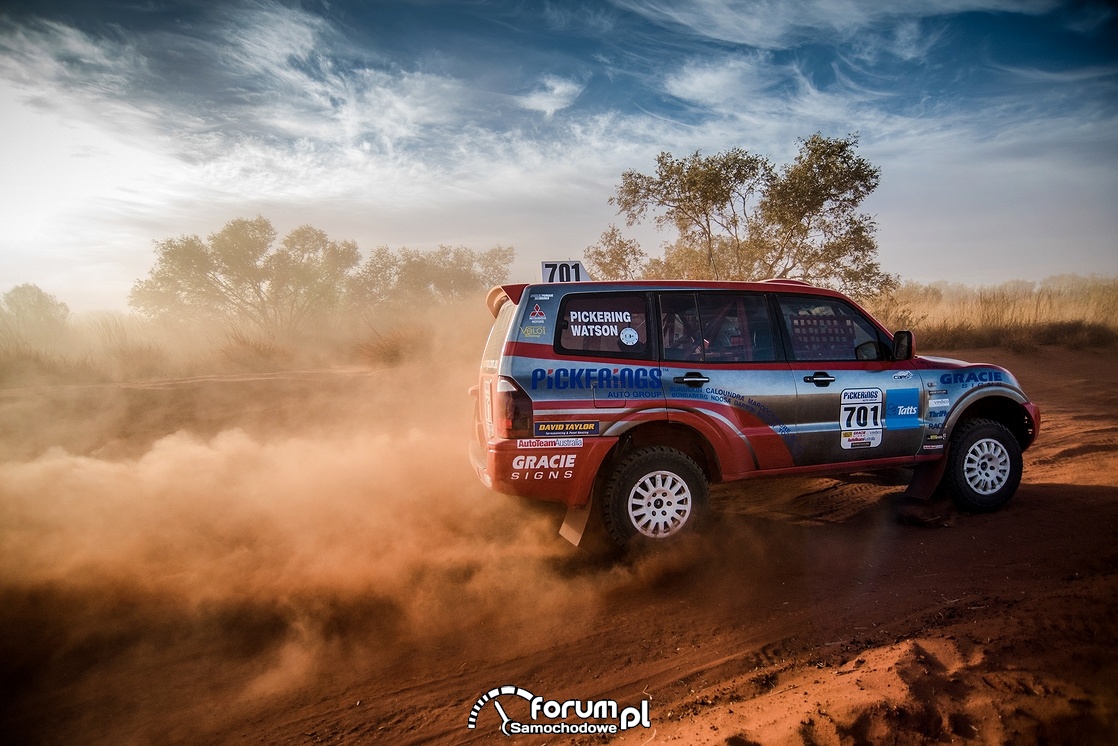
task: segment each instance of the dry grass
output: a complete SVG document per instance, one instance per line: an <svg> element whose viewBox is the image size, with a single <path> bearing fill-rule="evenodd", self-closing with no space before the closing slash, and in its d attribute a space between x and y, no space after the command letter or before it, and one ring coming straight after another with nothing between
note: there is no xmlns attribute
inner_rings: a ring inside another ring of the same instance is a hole
<svg viewBox="0 0 1118 746"><path fill-rule="evenodd" d="M429 335L429 331L418 325L409 325L396 327L382 332L369 324L366 332L353 346L353 351L360 363L373 366L396 365L409 358L425 352L425 341Z"/></svg>
<svg viewBox="0 0 1118 746"><path fill-rule="evenodd" d="M448 355L479 354L491 321L480 296L449 305L383 307L345 318L334 318L297 338L283 339L238 327L215 328L160 324L122 313L100 313L74 319L51 336L35 336L0 320L0 387L116 382L240 372L262 372L356 364L377 368L427 360L436 365ZM1037 283L1015 281L985 288L945 283L905 283L894 293L867 305L889 329L913 329L919 350L944 350L1002 346L1023 352L1041 345L1058 345L1075 349L1114 345L1118 338L1118 278L1060 276Z"/></svg>
<svg viewBox="0 0 1118 746"><path fill-rule="evenodd" d="M235 326L225 331L225 342L221 346L219 352L221 358L235 368L256 372L271 372L280 370L289 365L295 356L290 348L279 343L270 335L254 334Z"/></svg>
<svg viewBox="0 0 1118 746"><path fill-rule="evenodd" d="M1039 283L1013 281L994 286L974 287L948 283L921 284L908 281L890 296L878 299L868 307L889 328L914 330L919 349L960 349L982 347L1005 347L1019 351L1055 344L1075 349L1113 345L1118 339L1118 278L1065 276L1051 277Z"/></svg>

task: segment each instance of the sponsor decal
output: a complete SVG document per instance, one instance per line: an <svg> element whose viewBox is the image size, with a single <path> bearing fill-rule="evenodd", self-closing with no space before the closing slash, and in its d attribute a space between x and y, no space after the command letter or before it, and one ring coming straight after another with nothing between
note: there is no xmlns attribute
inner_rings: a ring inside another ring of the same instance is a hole
<svg viewBox="0 0 1118 746"><path fill-rule="evenodd" d="M950 407L950 400L945 398L941 398L939 399L933 399L929 401L929 408Z"/></svg>
<svg viewBox="0 0 1118 746"><path fill-rule="evenodd" d="M943 450L944 446L943 444L925 444L922 448L926 451L930 451Z"/></svg>
<svg viewBox="0 0 1118 746"><path fill-rule="evenodd" d="M542 388L549 390L580 389L596 388L601 389L659 389L662 381L661 370L657 368L606 368L557 368L547 369L537 368L532 371L530 387L534 390Z"/></svg>
<svg viewBox="0 0 1118 746"><path fill-rule="evenodd" d="M940 419L945 418L947 414L947 410L937 410L933 411L929 411L928 416L929 419Z"/></svg>
<svg viewBox="0 0 1118 746"><path fill-rule="evenodd" d="M968 372L960 372L946 373L940 376L939 381L941 385L983 383L991 383L1003 381L1003 375L1001 371L970 371Z"/></svg>
<svg viewBox="0 0 1118 746"><path fill-rule="evenodd" d="M554 293L535 293L530 296L531 301L550 301L554 297Z"/></svg>
<svg viewBox="0 0 1118 746"><path fill-rule="evenodd" d="M881 441L881 429L873 430L847 431L842 431L842 447L845 449L851 449L870 448L879 446Z"/></svg>
<svg viewBox="0 0 1118 746"><path fill-rule="evenodd" d="M846 389L841 392L839 424L841 429L841 447L846 450L862 448L871 448L880 445L881 439L883 397L881 389L876 388Z"/></svg>
<svg viewBox="0 0 1118 746"><path fill-rule="evenodd" d="M894 380L908 380L913 377L913 373L910 371L901 371L894 374L892 376Z"/></svg>
<svg viewBox="0 0 1118 746"><path fill-rule="evenodd" d="M627 311L571 311L569 315L571 324L584 323L633 323L633 315Z"/></svg>
<svg viewBox="0 0 1118 746"><path fill-rule="evenodd" d="M516 686L507 685L490 690L479 698L472 707L467 722L467 729L476 729L479 716L490 701L501 720L499 731L506 736L523 735L578 735L582 734L615 735L633 729L651 727L650 700L641 700L637 705L622 708L616 700L549 700ZM516 698L524 700L527 704L518 702Z"/></svg>
<svg viewBox="0 0 1118 746"><path fill-rule="evenodd" d="M932 441L939 441L944 439L944 436L940 433L935 433L927 436L925 440Z"/></svg>
<svg viewBox="0 0 1118 746"><path fill-rule="evenodd" d="M627 390L607 391L605 399L654 399L660 397L660 390Z"/></svg>
<svg viewBox="0 0 1118 746"><path fill-rule="evenodd" d="M621 330L620 336L620 340L624 345L629 346L635 345L639 340L639 336L637 331L631 327L627 327Z"/></svg>
<svg viewBox="0 0 1118 746"><path fill-rule="evenodd" d="M568 448L579 448L583 447L583 438L534 438L532 439L517 439L517 447L521 449L545 449Z"/></svg>
<svg viewBox="0 0 1118 746"><path fill-rule="evenodd" d="M538 436L561 435L598 435L600 430L600 423L596 421L565 421L561 422L534 422L534 435Z"/></svg>
<svg viewBox="0 0 1118 746"><path fill-rule="evenodd" d="M529 315L530 320L535 323L541 323L546 321L546 315L537 302Z"/></svg>
<svg viewBox="0 0 1118 746"><path fill-rule="evenodd" d="M536 338L543 337L546 332L546 327L537 325L535 326L529 326L522 329L523 336L527 338Z"/></svg>
<svg viewBox="0 0 1118 746"><path fill-rule="evenodd" d="M572 468L576 463L576 454L560 454L550 455L544 454L542 455L519 455L513 458L512 468L518 470Z"/></svg>
<svg viewBox="0 0 1118 746"><path fill-rule="evenodd" d="M540 455L517 455L512 462L512 472L510 476L512 481L527 480L546 480L559 479L564 480L573 478L577 458L577 454L542 454Z"/></svg>
<svg viewBox="0 0 1118 746"><path fill-rule="evenodd" d="M886 392L885 427L892 430L915 428L920 427L919 412L920 388L908 388L906 389L891 389Z"/></svg>
<svg viewBox="0 0 1118 746"><path fill-rule="evenodd" d="M576 337L620 337L620 324L632 324L631 312L625 311L577 311L573 310L569 312L568 325L569 333Z"/></svg>
<svg viewBox="0 0 1118 746"><path fill-rule="evenodd" d="M935 389L928 392L929 396L936 396L947 395L948 391L945 389ZM929 387L930 387L936 384L928 383Z"/></svg>

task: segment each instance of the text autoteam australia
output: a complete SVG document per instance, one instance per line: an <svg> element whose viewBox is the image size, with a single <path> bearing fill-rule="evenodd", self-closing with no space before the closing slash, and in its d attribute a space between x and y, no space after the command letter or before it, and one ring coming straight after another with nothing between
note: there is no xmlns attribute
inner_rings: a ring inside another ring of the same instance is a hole
<svg viewBox="0 0 1118 746"><path fill-rule="evenodd" d="M580 389L597 388L601 389L634 388L638 389L657 388L661 386L662 376L660 368L601 368L573 368L533 369L531 377L531 389Z"/></svg>

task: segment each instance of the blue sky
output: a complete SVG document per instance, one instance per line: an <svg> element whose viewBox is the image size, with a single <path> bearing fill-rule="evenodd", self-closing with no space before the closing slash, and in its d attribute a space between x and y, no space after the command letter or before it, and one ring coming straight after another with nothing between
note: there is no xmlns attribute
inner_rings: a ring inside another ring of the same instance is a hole
<svg viewBox="0 0 1118 746"><path fill-rule="evenodd" d="M612 0L595 2L442 2L435 0L291 2L7 1L0 11L0 290L32 281L78 310L123 308L129 287L152 267L152 240L217 231L230 218L263 214L283 233L305 222L370 250L379 245L433 248L441 244L517 248L516 279L536 279L540 259L577 258L618 215L606 202L625 169L650 170L659 151L712 153L739 146L783 164L794 156L800 136L859 134L860 152L882 169L881 185L864 206L876 218L882 267L905 278L981 284L1066 273L1118 275L1118 12L1108 3L1043 0L917 0L901 3L854 0ZM640 225L628 232L653 253L669 236Z"/></svg>

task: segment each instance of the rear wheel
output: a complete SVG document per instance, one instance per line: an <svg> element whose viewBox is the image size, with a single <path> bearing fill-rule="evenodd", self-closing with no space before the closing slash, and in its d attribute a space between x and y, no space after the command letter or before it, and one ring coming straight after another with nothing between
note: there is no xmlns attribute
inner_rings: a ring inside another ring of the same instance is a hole
<svg viewBox="0 0 1118 746"><path fill-rule="evenodd" d="M617 464L603 492L602 517L607 532L616 543L623 546L635 543L651 544L671 540L692 530L705 513L709 491L705 475L695 461L678 450L662 446L651 446L639 450L625 457Z"/></svg>
<svg viewBox="0 0 1118 746"><path fill-rule="evenodd" d="M1010 431L999 422L985 419L974 419L961 424L951 436L945 483L959 508L977 512L991 511L1001 507L1013 496L1019 485L1023 471L1020 445Z"/></svg>

